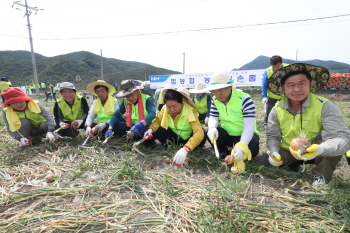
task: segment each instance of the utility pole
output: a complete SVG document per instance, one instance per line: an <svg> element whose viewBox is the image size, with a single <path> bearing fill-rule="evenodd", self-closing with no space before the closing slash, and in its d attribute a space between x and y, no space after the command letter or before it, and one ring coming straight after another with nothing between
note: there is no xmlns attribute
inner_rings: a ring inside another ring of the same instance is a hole
<svg viewBox="0 0 350 233"><path fill-rule="evenodd" d="M144 67L145 69L145 81L147 81L146 76L146 66Z"/></svg>
<svg viewBox="0 0 350 233"><path fill-rule="evenodd" d="M298 51L297 49L296 54L296 60L297 62Z"/></svg>
<svg viewBox="0 0 350 233"><path fill-rule="evenodd" d="M104 80L103 75L103 61L102 52L102 48L101 50L101 76L102 80Z"/></svg>
<svg viewBox="0 0 350 233"><path fill-rule="evenodd" d="M43 9L39 9L36 7L29 7L27 4L27 0L25 0L25 5L21 4L20 1L15 1L12 6L13 8L14 4L15 4L26 8L26 12L25 15L27 18L27 23L29 34L29 35L31 50L32 64L33 66L34 80L36 88L36 93L39 94L39 87L37 73L35 57L34 51L33 42L31 31L31 27L29 17L31 15L32 11L36 11L35 14L40 10L44 10ZM30 11L27 10L30 9Z"/></svg>
<svg viewBox="0 0 350 233"><path fill-rule="evenodd" d="M183 74L185 74L185 53L183 53Z"/></svg>

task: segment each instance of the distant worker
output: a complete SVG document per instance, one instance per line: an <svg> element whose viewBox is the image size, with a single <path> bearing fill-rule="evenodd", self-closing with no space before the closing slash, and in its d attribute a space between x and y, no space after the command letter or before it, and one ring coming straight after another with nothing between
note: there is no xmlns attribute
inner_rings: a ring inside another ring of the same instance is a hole
<svg viewBox="0 0 350 233"><path fill-rule="evenodd" d="M53 133L54 129L54 121L52 117L46 109L39 103L29 96L25 95L23 91L15 87L11 87L6 89L3 93L5 97L5 101L3 105L4 111L3 116L7 131L11 137L20 142L19 147L31 145L31 141L33 136L37 136L41 135L46 134L46 138L51 142L56 139Z"/></svg>
<svg viewBox="0 0 350 233"><path fill-rule="evenodd" d="M7 77L3 77L1 78L0 87L0 94L2 98L2 102L3 104L5 100L2 94L2 93L6 88L11 87L11 82L8 81Z"/></svg>
<svg viewBox="0 0 350 233"><path fill-rule="evenodd" d="M56 98L56 91L54 86L50 83L49 88L53 98L54 98L55 101L57 101Z"/></svg>
<svg viewBox="0 0 350 233"><path fill-rule="evenodd" d="M212 98L210 94L210 91L205 90L204 91L205 87L203 83L198 83L195 89L190 89L189 91L190 93L194 93L196 95L193 95L192 100L194 102L197 107L197 111L199 114L198 118L199 118L200 121L205 121L203 122L207 125L208 123Z"/></svg>
<svg viewBox="0 0 350 233"><path fill-rule="evenodd" d="M268 117L272 108L275 106L276 102L280 100L282 97L275 94L268 90L268 80L273 74L274 73L281 68L288 66L288 64L283 63L282 57L276 55L270 58L270 67L266 69L263 75L262 86L262 98L263 96L262 102L266 108L265 116L264 121L264 125L267 125Z"/></svg>
<svg viewBox="0 0 350 233"><path fill-rule="evenodd" d="M45 83L43 82L41 82L41 93L43 93L44 95L45 91Z"/></svg>
<svg viewBox="0 0 350 233"><path fill-rule="evenodd" d="M95 95L99 98L94 101L89 111L85 125L86 125L86 137L92 136L91 129L94 128L99 132L105 133L108 129L110 120L117 109L119 109L119 104L117 100L111 96L114 94L115 90L113 86L109 84L102 80L97 80L99 81L91 83L87 86L87 90L91 95ZM97 118L97 124L92 122Z"/></svg>
<svg viewBox="0 0 350 233"><path fill-rule="evenodd" d="M119 83L115 82L115 89L117 92L118 88L118 84Z"/></svg>
<svg viewBox="0 0 350 233"><path fill-rule="evenodd" d="M29 89L30 91L29 86L30 85L25 85L26 93L27 96L29 93Z"/></svg>

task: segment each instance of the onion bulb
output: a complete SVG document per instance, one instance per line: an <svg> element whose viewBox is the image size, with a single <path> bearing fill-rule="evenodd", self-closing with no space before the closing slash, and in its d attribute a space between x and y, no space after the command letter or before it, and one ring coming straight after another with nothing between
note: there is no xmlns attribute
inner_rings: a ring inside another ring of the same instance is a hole
<svg viewBox="0 0 350 233"><path fill-rule="evenodd" d="M311 146L311 143L305 138L296 138L291 141L291 148L296 151L303 153L305 152L307 148Z"/></svg>
<svg viewBox="0 0 350 233"><path fill-rule="evenodd" d="M231 155L227 155L225 159L225 162L228 164L232 164L233 162L233 157Z"/></svg>
<svg viewBox="0 0 350 233"><path fill-rule="evenodd" d="M93 128L92 127L91 132L94 136L95 135L97 134L97 129Z"/></svg>

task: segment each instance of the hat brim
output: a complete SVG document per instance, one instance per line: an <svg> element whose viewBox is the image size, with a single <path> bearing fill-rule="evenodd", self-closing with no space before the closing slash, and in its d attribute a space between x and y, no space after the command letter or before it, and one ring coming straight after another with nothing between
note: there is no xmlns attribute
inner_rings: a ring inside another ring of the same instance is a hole
<svg viewBox="0 0 350 233"><path fill-rule="evenodd" d="M209 91L205 89L200 89L202 90L196 89L190 89L189 92L193 94L204 93L210 94L210 91Z"/></svg>
<svg viewBox="0 0 350 233"><path fill-rule="evenodd" d="M117 97L126 97L124 96L128 95L137 90L140 90L144 88L141 86L136 86L131 89L127 91L123 91L123 90L119 92L116 96Z"/></svg>
<svg viewBox="0 0 350 233"><path fill-rule="evenodd" d="M5 101L2 106L2 108L8 107L7 106L7 105L15 103L24 102L33 100L34 99L26 95L25 96L10 98L5 99Z"/></svg>
<svg viewBox="0 0 350 233"><path fill-rule="evenodd" d="M100 85L103 86L107 87L109 91L108 95L113 95L116 91L114 87L111 85L105 82L94 82L90 83L87 87L87 91L92 95L93 95L97 96L94 89L95 87Z"/></svg>
<svg viewBox="0 0 350 233"><path fill-rule="evenodd" d="M197 110L197 107L193 101L182 92L176 90L172 88L166 88L168 89L163 89L161 93L163 99L164 99L164 95L167 90L173 90L181 94L187 103L191 106ZM165 104L165 101L164 102Z"/></svg>
<svg viewBox="0 0 350 233"><path fill-rule="evenodd" d="M73 88L63 88L58 90L58 95L61 95L61 90L66 89L71 89L76 91L77 93L77 90Z"/></svg>
<svg viewBox="0 0 350 233"><path fill-rule="evenodd" d="M203 90L211 91L225 88L232 86L234 86L234 84L213 84L215 85L211 85L204 89Z"/></svg>
<svg viewBox="0 0 350 233"><path fill-rule="evenodd" d="M326 68L318 66L308 64L304 63L295 63L288 66L282 68L276 71L268 80L268 88L273 94L281 96L283 95L283 90L281 86L281 81L284 77L292 72L302 71L306 71L310 74L313 81L312 83L311 90L312 93L316 92L322 89L327 83L329 79L329 72Z"/></svg>

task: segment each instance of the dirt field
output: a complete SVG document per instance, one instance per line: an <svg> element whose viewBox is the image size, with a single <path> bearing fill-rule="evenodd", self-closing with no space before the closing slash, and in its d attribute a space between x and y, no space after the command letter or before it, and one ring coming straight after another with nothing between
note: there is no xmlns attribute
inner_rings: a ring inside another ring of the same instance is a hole
<svg viewBox="0 0 350 233"><path fill-rule="evenodd" d="M189 153L190 164L186 166L177 167L165 162L166 158L172 158L180 147L169 142L167 149L157 143L156 149L148 149L141 144L138 148L145 156L131 152L133 141L129 141L124 138L111 140L104 146L98 137L90 139L86 145L93 148L80 149L85 137L83 130L78 138L62 140L50 144L38 137L31 147L18 149L19 143L11 139L7 133L1 115L0 126L0 195L0 232L233 232L350 232L350 204L350 169L345 158L341 161L332 181L326 189L316 189L310 185L312 165L307 165L305 171L301 174L292 173L286 169L268 169L259 166L252 161L247 164L247 172L239 175L233 174L223 161L218 161L209 145L202 149ZM320 93L338 104L346 125L350 126L350 104L347 93ZM257 127L261 134L260 141L260 154L266 151L266 137L263 122L264 113L259 94L251 94L257 109L256 113ZM52 113L54 102L40 102ZM50 173L53 178L47 177ZM89 102L91 107L92 98Z"/></svg>

